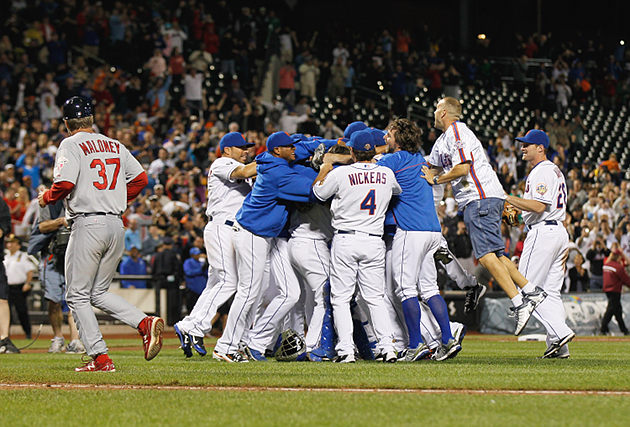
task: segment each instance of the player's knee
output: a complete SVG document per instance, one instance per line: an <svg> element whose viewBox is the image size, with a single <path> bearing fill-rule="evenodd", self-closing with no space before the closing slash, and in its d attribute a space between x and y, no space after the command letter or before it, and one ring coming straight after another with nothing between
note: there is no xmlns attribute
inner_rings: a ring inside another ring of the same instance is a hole
<svg viewBox="0 0 630 427"><path fill-rule="evenodd" d="M426 290L423 289L421 293L422 295L422 300L427 301L432 297L440 294L439 289L436 285L435 288L431 288Z"/></svg>

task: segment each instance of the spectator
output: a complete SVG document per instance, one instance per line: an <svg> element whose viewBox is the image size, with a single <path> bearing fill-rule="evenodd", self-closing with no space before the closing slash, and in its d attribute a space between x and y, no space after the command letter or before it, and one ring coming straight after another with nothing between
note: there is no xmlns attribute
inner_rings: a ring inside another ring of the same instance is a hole
<svg viewBox="0 0 630 427"><path fill-rule="evenodd" d="M128 221L127 229L125 231L124 240L125 250L131 253L131 249L134 247L141 249L142 245L142 230L138 227L138 223L137 219L133 218Z"/></svg>
<svg viewBox="0 0 630 427"><path fill-rule="evenodd" d="M149 70L151 77L164 77L166 73L167 69L167 63L160 49L155 49L152 57L148 61L145 65L145 68Z"/></svg>
<svg viewBox="0 0 630 427"><path fill-rule="evenodd" d="M299 69L300 77L300 92L301 96L305 96L310 98L314 98L316 94L316 89L317 83L319 79L320 74L320 70L315 63L313 57L309 56L304 64L300 65Z"/></svg>
<svg viewBox="0 0 630 427"><path fill-rule="evenodd" d="M147 262L141 257L140 247L133 245L129 250L129 256L124 258L120 265L120 275L147 275ZM146 280L129 279L121 279L121 288L134 288L143 289L147 287Z"/></svg>
<svg viewBox="0 0 630 427"><path fill-rule="evenodd" d="M32 288L32 283L33 273L38 268L25 252L21 251L21 241L14 235L10 235L6 240L6 246L7 250L3 261L9 287L8 301L10 306L14 307L17 313L18 317L27 339L31 339L31 325L27 305L27 298Z"/></svg>
<svg viewBox="0 0 630 427"><path fill-rule="evenodd" d="M190 257L184 261L183 266L184 273L186 284L186 298L185 296L187 310L189 314L195 305L199 296L205 288L208 280L208 267L205 256L203 256L201 250L197 247L192 247L189 251Z"/></svg>
<svg viewBox="0 0 630 427"><path fill-rule="evenodd" d="M590 268L589 270L590 276L589 289L593 291L598 291L602 290L603 284L603 267L605 258L610 254L610 250L606 248L604 241L601 237L597 237L593 242L591 247L586 254L586 257L590 264Z"/></svg>
<svg viewBox="0 0 630 427"><path fill-rule="evenodd" d="M611 254L605 261L604 270L603 289L606 294L608 300L608 304L602 320L600 332L604 335L609 334L609 323L613 316L614 316L622 333L629 336L630 333L623 319L623 310L621 304L621 293L623 285L630 287L630 278L626 272L625 268L628 263L618 245L615 245Z"/></svg>
<svg viewBox="0 0 630 427"><path fill-rule="evenodd" d="M162 244L163 240L161 235L160 230L155 224L151 224L148 228L148 234L142 242L141 249L141 254L143 258L148 259L156 252L158 247Z"/></svg>
<svg viewBox="0 0 630 427"><path fill-rule="evenodd" d="M279 79L278 83L279 93L283 101L293 104L295 101L295 79L297 75L297 72L291 62L287 60L278 72Z"/></svg>
<svg viewBox="0 0 630 427"><path fill-rule="evenodd" d="M199 115L202 109L203 95L203 74L197 72L197 68L190 67L188 72L184 76L184 93L187 105L187 107L194 111Z"/></svg>
<svg viewBox="0 0 630 427"><path fill-rule="evenodd" d="M581 253L577 252L573 260L574 266L568 270L569 284L569 292L588 292L590 289L590 282L588 270L584 266L584 259Z"/></svg>

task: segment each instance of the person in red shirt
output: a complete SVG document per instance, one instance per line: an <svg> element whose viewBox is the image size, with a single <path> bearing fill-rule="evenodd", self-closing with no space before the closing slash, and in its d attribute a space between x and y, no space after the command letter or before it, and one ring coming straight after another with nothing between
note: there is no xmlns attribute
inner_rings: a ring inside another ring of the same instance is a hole
<svg viewBox="0 0 630 427"><path fill-rule="evenodd" d="M626 262L625 257L618 243L613 243L612 250L610 256L606 259L603 268L603 289L608 299L608 305L603 317L600 330L602 334L609 334L608 324L614 315L621 331L626 335L630 334L623 320L623 312L620 299L621 295L622 285L630 287L630 278L626 272L624 266Z"/></svg>

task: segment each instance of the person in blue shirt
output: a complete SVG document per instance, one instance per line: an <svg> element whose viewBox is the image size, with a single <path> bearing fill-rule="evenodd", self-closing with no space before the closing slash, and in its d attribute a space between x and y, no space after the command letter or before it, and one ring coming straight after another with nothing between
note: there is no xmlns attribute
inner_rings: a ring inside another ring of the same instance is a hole
<svg viewBox="0 0 630 427"><path fill-rule="evenodd" d="M189 314L191 312L196 303L198 298L205 288L208 280L208 265L199 248L195 247L192 247L189 252L190 257L183 262L183 267L186 285L186 306Z"/></svg>
<svg viewBox="0 0 630 427"><path fill-rule="evenodd" d="M132 246L129 252L129 256L124 259L123 260L120 265L120 275L147 275L147 265L145 260L140 255L140 251L138 246ZM121 280L121 288L136 288L143 289L147 287L146 280Z"/></svg>
<svg viewBox="0 0 630 427"><path fill-rule="evenodd" d="M135 218L129 220L127 229L125 231L124 238L125 250L130 251L132 247L142 248L142 242L141 231Z"/></svg>
<svg viewBox="0 0 630 427"><path fill-rule="evenodd" d="M215 359L230 362L240 362L245 360L237 356L240 342L246 329L252 309L261 291L266 261L269 256L271 267L271 272L279 293L270 303L249 334L248 357L253 360L265 360L264 351L274 340L281 321L299 299L301 293L297 279L289 263L287 244L288 233L286 229L290 205L295 202L301 203L316 202L311 189L317 173L309 167L293 163L297 160L305 160L321 142L314 140L296 142L287 132L275 132L266 140L267 150L256 157L257 177L251 192L246 197L241 208L236 215L234 242L239 275L237 289L222 336L218 340L213 353ZM337 141L328 141L331 147Z"/></svg>
<svg viewBox="0 0 630 427"><path fill-rule="evenodd" d="M409 336L408 350L405 360L412 361L423 359L430 353L430 349L422 340L420 325L420 307L418 295L426 302L440 327L442 338L442 345L432 357L436 360L443 360L454 356L461 350L461 346L453 337L450 327L447 307L437 285L437 272L433 255L440 248L441 228L434 205L432 188L422 176L422 166L427 164L423 156L418 151L421 145L421 131L414 123L406 119L395 119L388 127L385 139L391 152L383 157L376 163L394 170L396 178L403 190L401 194L393 198L390 206L396 226L396 231L392 244L392 268L394 284L401 298L404 316Z"/></svg>

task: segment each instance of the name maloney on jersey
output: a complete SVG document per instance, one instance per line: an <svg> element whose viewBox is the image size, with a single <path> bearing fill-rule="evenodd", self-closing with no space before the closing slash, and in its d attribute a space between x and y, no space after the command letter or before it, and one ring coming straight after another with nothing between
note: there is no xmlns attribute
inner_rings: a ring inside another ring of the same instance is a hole
<svg viewBox="0 0 630 427"><path fill-rule="evenodd" d="M83 151L85 155L101 152L106 152L116 154L120 154L120 150L119 143L114 141L106 140L98 140L94 141L89 140L77 144Z"/></svg>
<svg viewBox="0 0 630 427"><path fill-rule="evenodd" d="M365 184L386 184L386 173L382 172L374 171L366 171L364 172L359 172L353 173L348 175L349 181L351 186Z"/></svg>

